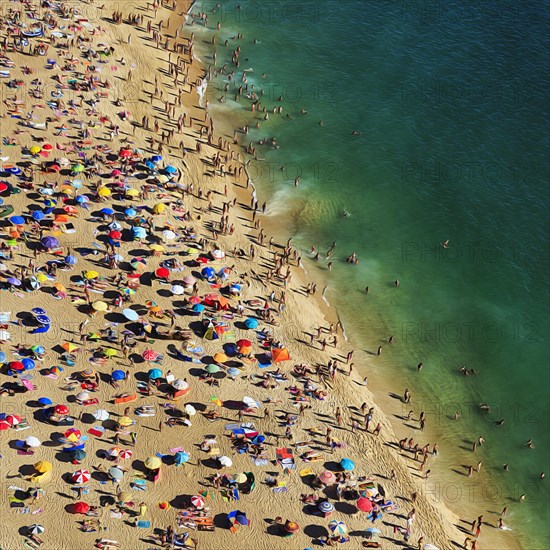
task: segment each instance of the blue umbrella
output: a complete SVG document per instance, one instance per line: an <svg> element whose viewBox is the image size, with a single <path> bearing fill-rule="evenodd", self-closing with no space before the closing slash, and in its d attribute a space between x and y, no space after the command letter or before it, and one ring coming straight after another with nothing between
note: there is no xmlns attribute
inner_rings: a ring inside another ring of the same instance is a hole
<svg viewBox="0 0 550 550"><path fill-rule="evenodd" d="M25 224L25 218L22 216L17 215L11 217L10 220L14 225L21 225Z"/></svg>
<svg viewBox="0 0 550 550"><path fill-rule="evenodd" d="M257 319L253 318L247 318L244 323L247 329L256 329L259 325L259 323Z"/></svg>
<svg viewBox="0 0 550 550"><path fill-rule="evenodd" d="M239 369L234 367L232 367L227 370L227 373L229 376L234 378L240 375L241 373Z"/></svg>
<svg viewBox="0 0 550 550"><path fill-rule="evenodd" d="M42 397L37 400L40 404L44 406L51 405L53 404L52 400L46 397Z"/></svg>
<svg viewBox="0 0 550 550"><path fill-rule="evenodd" d="M105 207L100 210L100 213L104 215L112 215L116 212L113 209Z"/></svg>
<svg viewBox="0 0 550 550"><path fill-rule="evenodd" d="M137 214L137 211L133 208L128 208L124 210L124 214L128 217L134 218Z"/></svg>
<svg viewBox="0 0 550 550"><path fill-rule="evenodd" d="M5 353L6 352L0 351L0 363L4 363L6 361L7 357Z"/></svg>
<svg viewBox="0 0 550 550"><path fill-rule="evenodd" d="M124 380L126 377L126 375L124 371L120 370L114 370L111 374L112 379L116 381Z"/></svg>
<svg viewBox="0 0 550 550"><path fill-rule="evenodd" d="M206 279L211 279L215 277L215 270L211 267L204 267L201 272L201 275Z"/></svg>
<svg viewBox="0 0 550 550"><path fill-rule="evenodd" d="M46 198L44 201L45 206L49 208L55 207L57 203L57 200L50 198Z"/></svg>
<svg viewBox="0 0 550 550"><path fill-rule="evenodd" d="M154 368L149 370L148 375L149 379L153 380L161 378L163 375L161 370L156 368Z"/></svg>
<svg viewBox="0 0 550 550"><path fill-rule="evenodd" d="M35 345L37 346L32 346L31 349L34 353L39 354L43 354L45 353L45 349L44 347L40 345Z"/></svg>
<svg viewBox="0 0 550 550"><path fill-rule="evenodd" d="M154 155L151 159L154 163L158 163L162 161L163 157L159 155Z"/></svg>
<svg viewBox="0 0 550 550"><path fill-rule="evenodd" d="M21 362L26 370L31 370L35 368L35 363L32 359L28 358L24 358Z"/></svg>
<svg viewBox="0 0 550 550"><path fill-rule="evenodd" d="M35 317L37 321L38 322L43 325L48 325L51 323L51 319L48 316L44 315L38 315Z"/></svg>
<svg viewBox="0 0 550 550"><path fill-rule="evenodd" d="M13 168L8 168L7 171L14 175L18 175L22 173L21 169L17 167L11 167Z"/></svg>
<svg viewBox="0 0 550 550"><path fill-rule="evenodd" d="M320 512L325 513L329 513L333 512L335 508L333 504L331 502L327 501L323 501L318 504L318 508Z"/></svg>
<svg viewBox="0 0 550 550"><path fill-rule="evenodd" d="M4 201L1 197L0 199L0 205L3 205L4 203Z"/></svg>
<svg viewBox="0 0 550 550"><path fill-rule="evenodd" d="M51 249L59 247L59 241L55 238L51 236L46 236L41 239L41 244L46 248Z"/></svg>
<svg viewBox="0 0 550 550"><path fill-rule="evenodd" d="M69 255L65 257L65 263L69 265L73 265L77 264L78 260L77 259L74 255Z"/></svg>
<svg viewBox="0 0 550 550"><path fill-rule="evenodd" d="M70 453L73 460L78 460L78 461L82 460L86 457L86 453L84 450L80 449L77 449L68 451Z"/></svg>
<svg viewBox="0 0 550 550"><path fill-rule="evenodd" d="M89 198L85 195L80 195L76 197L75 200L77 203L81 204L89 202Z"/></svg>
<svg viewBox="0 0 550 550"><path fill-rule="evenodd" d="M132 230L134 237L140 239L144 238L148 235L147 234L146 230L142 227L134 227Z"/></svg>
<svg viewBox="0 0 550 550"><path fill-rule="evenodd" d="M201 304L195 304L192 309L193 309L194 312L198 312L199 313L204 311L205 310L205 306Z"/></svg>
<svg viewBox="0 0 550 550"><path fill-rule="evenodd" d="M155 168L155 164L152 162L148 160L145 163L145 165L148 169L153 170Z"/></svg>
<svg viewBox="0 0 550 550"><path fill-rule="evenodd" d="M177 169L173 166L170 165L166 166L164 170L168 173L171 174L177 173Z"/></svg>
<svg viewBox="0 0 550 550"><path fill-rule="evenodd" d="M189 461L190 457L189 453L179 451L181 452L176 452L174 456L174 461L177 466L178 466L185 463Z"/></svg>
<svg viewBox="0 0 550 550"><path fill-rule="evenodd" d="M34 220L39 221L45 218L45 213L40 210L34 210L31 215Z"/></svg>
<svg viewBox="0 0 550 550"><path fill-rule="evenodd" d="M340 462L340 464L341 468L347 471L351 471L355 468L355 464L351 459L347 458L342 458Z"/></svg>
<svg viewBox="0 0 550 550"><path fill-rule="evenodd" d="M47 312L43 308L37 307L34 308L30 311L36 315L46 315Z"/></svg>

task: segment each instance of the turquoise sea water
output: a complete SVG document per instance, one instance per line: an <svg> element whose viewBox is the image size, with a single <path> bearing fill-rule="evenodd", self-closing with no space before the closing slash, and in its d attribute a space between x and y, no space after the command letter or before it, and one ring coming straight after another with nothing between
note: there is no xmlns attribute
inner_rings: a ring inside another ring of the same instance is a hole
<svg viewBox="0 0 550 550"><path fill-rule="evenodd" d="M306 257L312 242L322 251L319 263L305 261L307 269L328 280L327 298L339 311L357 353L356 364L369 374L369 385L384 395L410 387L416 410L426 410L429 425L443 450L441 464L448 479L465 482L463 465L483 460L484 479L450 505L474 514L490 501L495 511L509 505L508 524L522 536L526 548L549 548L548 480L541 481L538 474L549 471L548 240L548 41L545 24L549 16L548 2L408 2L344 0L244 1L197 2L193 11L208 13L208 29L195 28L200 44L197 54L208 64L212 63L211 37L216 34L217 69L227 63L228 71L209 81L210 109L236 119L250 112L251 99L234 100L236 87L247 84L269 110L282 105L283 114L273 114L240 140L245 146L252 140L262 161L249 165L261 201L268 200L267 216L284 221L287 231ZM323 254L334 240L337 244L330 273ZM488 443L472 456L470 443L482 433ZM240 68L231 67L232 51L240 45ZM464 377L457 372L463 364L480 375ZM353 251L360 257L356 267L344 261ZM477 406L484 401L492 410L484 417ZM257 145L260 139L274 137L277 145ZM457 409L463 415L458 423L450 419ZM534 451L523 445L531 437L535 443ZM380 358L372 354L380 344L384 348ZM523 506L516 503L520 494L528 495ZM383 341L392 334L395 341L391 346ZM510 463L510 473L503 473L502 464ZM418 362L425 364L421 373L415 372Z"/></svg>

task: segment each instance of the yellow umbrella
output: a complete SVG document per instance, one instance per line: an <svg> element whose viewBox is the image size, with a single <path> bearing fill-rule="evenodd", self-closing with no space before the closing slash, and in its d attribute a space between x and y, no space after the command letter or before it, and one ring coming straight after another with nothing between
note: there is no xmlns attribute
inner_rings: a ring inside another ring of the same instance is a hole
<svg viewBox="0 0 550 550"><path fill-rule="evenodd" d="M79 439L75 433L71 433L67 438L68 441L75 443L79 441Z"/></svg>
<svg viewBox="0 0 550 550"><path fill-rule="evenodd" d="M139 195L139 191L133 188L126 191L126 196L133 197L135 197Z"/></svg>
<svg viewBox="0 0 550 550"><path fill-rule="evenodd" d="M105 355L108 357L112 357L117 356L118 351L112 348L109 348L104 351L104 355Z"/></svg>
<svg viewBox="0 0 550 550"><path fill-rule="evenodd" d="M30 149L31 154L35 155L41 152L41 147L35 145L31 147L30 147L29 151Z"/></svg>
<svg viewBox="0 0 550 550"><path fill-rule="evenodd" d="M84 277L87 279L94 279L98 277L99 275L100 274L96 271L91 270L84 273Z"/></svg>
<svg viewBox="0 0 550 550"><path fill-rule="evenodd" d="M38 273L36 276L37 280L41 283L42 283L48 280L48 277L43 273Z"/></svg>
<svg viewBox="0 0 550 550"><path fill-rule="evenodd" d="M98 191L98 195L102 197L106 197L110 196L111 192L107 187L101 187Z"/></svg>
<svg viewBox="0 0 550 550"><path fill-rule="evenodd" d="M106 311L108 308L108 304L102 301L96 301L92 304L92 308L96 311Z"/></svg>
<svg viewBox="0 0 550 550"><path fill-rule="evenodd" d="M125 491L123 492L117 493L117 499L119 502L126 503L132 500L133 496L132 497L132 493Z"/></svg>
<svg viewBox="0 0 550 550"><path fill-rule="evenodd" d="M75 344L70 342L66 342L66 343L62 345L62 348L69 353L71 353L77 349L78 349L78 346Z"/></svg>
<svg viewBox="0 0 550 550"><path fill-rule="evenodd" d="M161 183L166 183L170 180L169 179L166 175L159 175L158 177L157 175L157 180Z"/></svg>
<svg viewBox="0 0 550 550"><path fill-rule="evenodd" d="M150 456L144 463L146 468L153 470L160 468L160 467L162 463L160 458L155 456Z"/></svg>
<svg viewBox="0 0 550 550"><path fill-rule="evenodd" d="M34 466L34 468L37 472L41 473L45 473L51 471L53 467L51 462L45 461L39 461Z"/></svg>
<svg viewBox="0 0 550 550"><path fill-rule="evenodd" d="M228 358L226 354L221 352L217 352L213 357L214 361L218 363L222 363L228 360Z"/></svg>
<svg viewBox="0 0 550 550"><path fill-rule="evenodd" d="M61 292L65 292L66 291L66 287L61 283L56 283L53 285L55 289Z"/></svg>
<svg viewBox="0 0 550 550"><path fill-rule="evenodd" d="M164 251L164 247L161 245L156 244L152 244L149 246L151 250L155 251L160 252Z"/></svg>
<svg viewBox="0 0 550 550"><path fill-rule="evenodd" d="M118 422L120 425L125 427L133 425L133 421L130 417L126 416L122 416Z"/></svg>
<svg viewBox="0 0 550 550"><path fill-rule="evenodd" d="M154 206L153 211L154 214L160 214L164 212L166 208L166 205L163 203L159 203Z"/></svg>

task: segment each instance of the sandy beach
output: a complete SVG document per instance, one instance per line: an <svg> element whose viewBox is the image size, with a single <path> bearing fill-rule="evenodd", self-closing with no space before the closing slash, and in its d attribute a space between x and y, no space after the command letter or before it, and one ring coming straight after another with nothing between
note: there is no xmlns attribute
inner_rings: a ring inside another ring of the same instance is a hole
<svg viewBox="0 0 550 550"><path fill-rule="evenodd" d="M353 357L333 312L311 288L291 243L269 241L272 233L247 180L243 153L227 134L218 134L199 96L206 71L193 57L192 27L183 25L189 2L157 7L144 2L77 4L43 7L31 2L26 9L20 4L3 3L2 101L0 109L3 204L14 209L2 219L2 260L0 303L4 325L1 409L6 427L0 433L2 483L0 548L90 549L102 538L104 548L143 549L158 547L211 549L229 547L248 549L307 548L317 544L388 548L513 548L515 543L486 516L475 546L477 509L462 519L442 505L429 483L429 473L437 468L437 453L424 435L404 444L361 377L368 364L348 370ZM74 512L77 501L93 507L87 515ZM154 463L161 460L160 477L154 481ZM73 475L78 470L85 470L80 484Z"/></svg>

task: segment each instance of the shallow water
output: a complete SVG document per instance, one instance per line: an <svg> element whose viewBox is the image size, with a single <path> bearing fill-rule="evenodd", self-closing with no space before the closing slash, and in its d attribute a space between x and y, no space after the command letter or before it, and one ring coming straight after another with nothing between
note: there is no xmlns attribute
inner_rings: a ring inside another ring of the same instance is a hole
<svg viewBox="0 0 550 550"><path fill-rule="evenodd" d="M250 165L251 178L268 201L267 215L285 220L286 229L306 257L312 242L324 253L335 240L337 245L330 273L325 260L305 265L329 281L328 299L338 308L354 347L369 351L358 355L357 366L367 369L375 389L383 391L409 386L415 396L415 407L427 412L429 426L439 437L444 467L483 459L487 475L478 495L463 506L494 500L495 509L508 504L513 513L507 522L526 538L525 547L548 548L547 484L537 478L549 466L548 405L549 378L548 363L548 105L547 38L542 20L549 10L537 2L510 3L364 2L357 0L304 0L294 3L247 0L237 9L238 1L198 2L193 12L207 11L211 30L220 20L222 41L216 47L218 68L230 62L232 49L241 45L240 63L229 91L241 84L244 68L250 91L263 90L262 105L283 107L283 115L270 114L259 130L252 129L242 142L275 137L278 147L256 145L263 162ZM209 83L210 109L243 121L252 102L226 94L226 104L218 103L228 76L222 75ZM197 30L200 57L211 61L210 30ZM466 450L480 433L488 443L473 456ZM462 365L480 372L478 376L462 377L457 372ZM356 251L360 263L354 267L343 260ZM482 402L490 403L491 413L484 417L477 406ZM522 494L528 495L523 506L512 503ZM536 442L534 451L523 446L530 437ZM462 415L460 423L449 420L457 409ZM383 344L382 357L369 354ZM383 341L392 334L396 342L391 347ZM510 463L510 474L502 473L503 463ZM415 370L419 361L425 365L420 375ZM506 422L498 428L493 422L503 417ZM232 40L238 31L244 34L243 40ZM451 472L450 479L465 480Z"/></svg>

